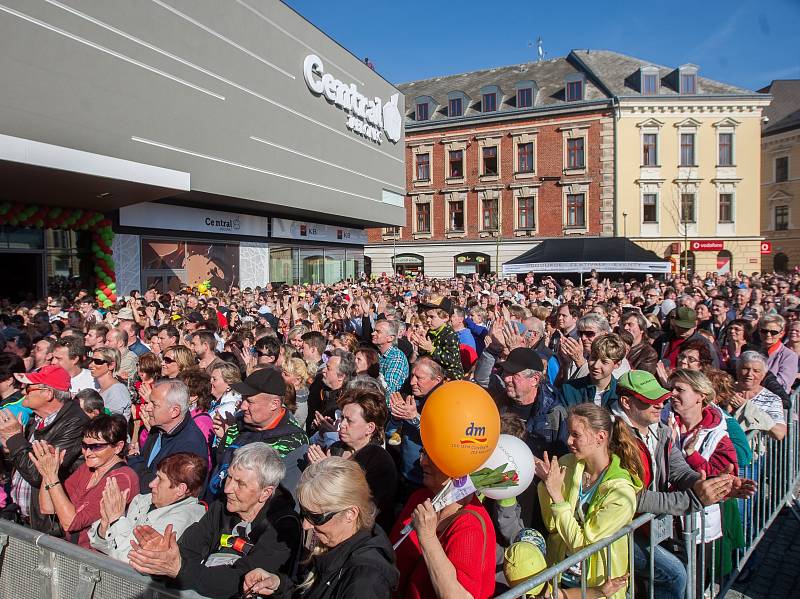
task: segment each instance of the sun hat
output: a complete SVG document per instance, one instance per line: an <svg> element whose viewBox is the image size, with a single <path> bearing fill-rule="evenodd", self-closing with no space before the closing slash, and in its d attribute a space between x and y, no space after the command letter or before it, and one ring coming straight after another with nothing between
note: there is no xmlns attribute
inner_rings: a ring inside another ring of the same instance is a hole
<svg viewBox="0 0 800 599"><path fill-rule="evenodd" d="M672 324L684 329L690 329L697 326L697 315L696 310L683 306L676 310L675 314L672 320Z"/></svg>
<svg viewBox="0 0 800 599"><path fill-rule="evenodd" d="M505 550L504 557L503 571L509 586L514 587L524 582L544 570L547 566L545 555L546 551L546 545L543 536L536 529L523 529L516 538L518 539ZM536 596L541 592L545 583L529 591L525 596Z"/></svg>

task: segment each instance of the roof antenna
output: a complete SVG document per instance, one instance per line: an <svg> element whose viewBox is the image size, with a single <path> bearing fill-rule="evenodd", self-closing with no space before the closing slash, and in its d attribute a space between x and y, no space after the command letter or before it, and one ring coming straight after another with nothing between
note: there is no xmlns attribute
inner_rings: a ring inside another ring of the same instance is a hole
<svg viewBox="0 0 800 599"><path fill-rule="evenodd" d="M539 62L543 60L544 56L543 44L541 36L539 36L537 40L537 50L538 60Z"/></svg>

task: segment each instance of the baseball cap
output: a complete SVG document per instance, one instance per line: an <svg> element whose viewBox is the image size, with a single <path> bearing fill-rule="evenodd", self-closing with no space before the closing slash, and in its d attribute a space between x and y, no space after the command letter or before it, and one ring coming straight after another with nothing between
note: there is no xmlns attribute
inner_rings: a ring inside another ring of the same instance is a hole
<svg viewBox="0 0 800 599"><path fill-rule="evenodd" d="M67 371L60 366L54 365L45 365L38 372L28 373L17 373L14 375L17 380L24 384L42 384L61 391L69 391L71 387L71 378Z"/></svg>
<svg viewBox="0 0 800 599"><path fill-rule="evenodd" d="M684 329L690 329L697 326L697 315L696 310L683 306L676 310L675 314L672 320L674 325Z"/></svg>
<svg viewBox="0 0 800 599"><path fill-rule="evenodd" d="M232 384L231 388L238 392L244 397L252 396L263 393L280 396L284 395L286 391L286 385L284 381L280 370L272 367L266 367L254 372L243 381L239 383Z"/></svg>
<svg viewBox="0 0 800 599"><path fill-rule="evenodd" d="M200 312L194 311L190 313L185 318L187 322L196 323L201 323L205 320L203 316Z"/></svg>
<svg viewBox="0 0 800 599"><path fill-rule="evenodd" d="M515 374L527 369L531 369L540 372L544 371L544 363L535 350L528 348L515 348L509 354L505 361L497 365L503 372L503 374Z"/></svg>
<svg viewBox="0 0 800 599"><path fill-rule="evenodd" d="M656 405L662 403L668 399L671 394L671 392L662 387L651 373L640 370L631 370L620 377L617 383L618 395L630 395L645 403Z"/></svg>
<svg viewBox="0 0 800 599"><path fill-rule="evenodd" d="M546 547L544 539L540 533L533 529L524 529L517 538L522 537L507 548L504 553L503 571L507 581L511 587L517 586L544 570L547 566L545 555ZM537 596L544 587L545 583L533 589L525 596Z"/></svg>

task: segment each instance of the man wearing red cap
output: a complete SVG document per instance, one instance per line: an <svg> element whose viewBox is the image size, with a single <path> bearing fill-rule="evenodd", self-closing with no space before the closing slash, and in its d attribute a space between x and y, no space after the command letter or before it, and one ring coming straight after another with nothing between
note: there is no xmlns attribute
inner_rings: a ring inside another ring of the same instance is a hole
<svg viewBox="0 0 800 599"><path fill-rule="evenodd" d="M60 536L59 526L40 513L38 497L42 479L37 469L28 456L32 448L31 441L36 440L44 441L66 452L59 472L62 482L75 468L77 459L81 454L82 430L88 418L79 405L71 399L70 390L71 379L66 370L56 365L46 365L37 373L18 374L14 375L24 386L23 406L30 408L35 414L25 427L7 411L0 410L0 439L9 452L9 459L14 469L12 480L11 497L18 506L22 517L30 520L31 526L36 530Z"/></svg>

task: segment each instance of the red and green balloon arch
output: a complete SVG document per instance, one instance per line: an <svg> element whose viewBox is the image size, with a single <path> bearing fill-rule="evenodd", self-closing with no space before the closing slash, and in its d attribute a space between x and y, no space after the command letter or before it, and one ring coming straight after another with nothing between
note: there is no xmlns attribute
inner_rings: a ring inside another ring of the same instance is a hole
<svg viewBox="0 0 800 599"><path fill-rule="evenodd" d="M91 248L94 258L94 269L97 279L96 297L99 304L105 307L111 306L117 299L114 266L111 246L114 234L111 221L99 212L75 209L4 202L0 204L0 225L66 230L90 230L92 237Z"/></svg>

